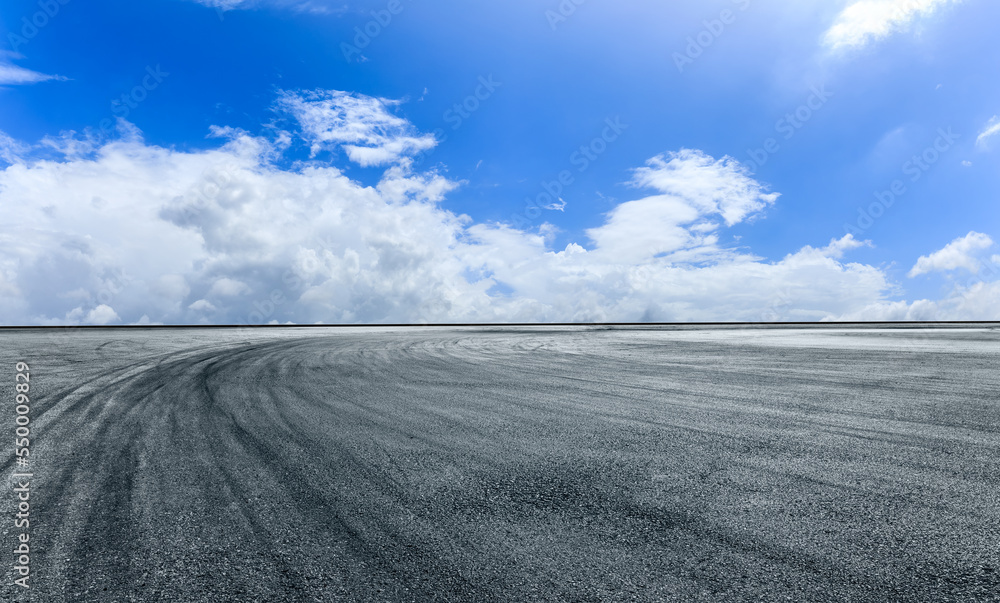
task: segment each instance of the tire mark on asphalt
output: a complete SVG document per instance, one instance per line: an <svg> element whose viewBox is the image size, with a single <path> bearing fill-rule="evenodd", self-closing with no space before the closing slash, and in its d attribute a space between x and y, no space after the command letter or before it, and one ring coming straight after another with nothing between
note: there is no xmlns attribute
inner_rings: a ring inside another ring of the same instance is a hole
<svg viewBox="0 0 1000 603"><path fill-rule="evenodd" d="M39 583L68 600L216 601L269 600L650 600L747 601L792 595L801 600L989 600L997 585L995 537L1000 519L986 457L1000 445L995 398L998 378L985 356L926 352L878 355L886 378L873 374L872 354L842 354L834 371L823 347L782 348L783 361L762 354L766 346L671 340L669 334L648 332L660 345L631 344L627 333L507 329L297 337L216 344L165 354L150 351L98 375L77 368L78 382L52 388L40 427L51 462L38 503ZM933 389L926 399L914 400L915 386L892 372L918 361L970 376L958 390Z"/></svg>

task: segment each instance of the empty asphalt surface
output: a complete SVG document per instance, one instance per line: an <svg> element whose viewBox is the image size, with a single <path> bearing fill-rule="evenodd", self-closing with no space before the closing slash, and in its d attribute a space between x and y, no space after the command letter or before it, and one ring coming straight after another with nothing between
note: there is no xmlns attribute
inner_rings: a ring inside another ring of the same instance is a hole
<svg viewBox="0 0 1000 603"><path fill-rule="evenodd" d="M0 332L5 399L13 400L14 361L30 364L32 389L32 590L12 586L14 555L5 554L0 601L120 601L1000 601L1000 328L972 329L677 329L503 328L19 331ZM2 548L16 547L10 479L0 493ZM14 472L13 438L2 436L1 475ZM13 435L13 404L3 405L0 433Z"/></svg>

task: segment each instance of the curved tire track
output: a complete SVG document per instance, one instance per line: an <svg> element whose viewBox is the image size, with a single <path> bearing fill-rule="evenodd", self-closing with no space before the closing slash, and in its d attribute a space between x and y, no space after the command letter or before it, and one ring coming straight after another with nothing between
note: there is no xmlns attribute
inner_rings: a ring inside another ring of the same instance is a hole
<svg viewBox="0 0 1000 603"><path fill-rule="evenodd" d="M73 364L35 398L39 480L32 498L35 600L100 601L489 601L516 600L855 601L1000 600L1000 514L995 460L1000 452L996 331L952 341L945 334L916 352L898 336L875 347L828 346L760 334L730 340L660 331L488 329L260 336L250 340L222 333L179 350L156 340L183 334L153 333L141 352L97 365ZM66 362L108 344L114 332L66 348ZM53 358L33 363L38 383L56 372ZM10 472L14 457L4 455L1 467ZM6 583L0 594L19 595Z"/></svg>

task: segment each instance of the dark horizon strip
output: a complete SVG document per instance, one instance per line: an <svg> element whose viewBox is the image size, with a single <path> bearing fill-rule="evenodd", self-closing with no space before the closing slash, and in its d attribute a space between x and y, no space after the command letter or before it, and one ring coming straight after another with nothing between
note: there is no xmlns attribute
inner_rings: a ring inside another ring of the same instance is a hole
<svg viewBox="0 0 1000 603"><path fill-rule="evenodd" d="M372 327L413 328L494 327L691 327L724 326L753 326L757 327L780 326L830 326L863 325L867 326L880 325L913 326L958 325L966 326L985 325L1000 325L999 321L806 321L802 322L613 322L600 323L566 322L554 323L367 323L275 324L229 324L209 325L189 324L167 325L56 325L32 326L0 325L0 330L110 329L224 329L247 328L347 328Z"/></svg>

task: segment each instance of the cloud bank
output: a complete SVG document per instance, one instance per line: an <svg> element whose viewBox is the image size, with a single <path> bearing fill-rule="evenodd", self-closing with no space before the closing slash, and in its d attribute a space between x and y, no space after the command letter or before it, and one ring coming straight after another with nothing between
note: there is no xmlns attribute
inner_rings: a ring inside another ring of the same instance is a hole
<svg viewBox="0 0 1000 603"><path fill-rule="evenodd" d="M915 321L939 320L962 321L976 320L985 321L1000 321L1000 255L993 255L987 260L986 251L994 245L992 238L982 233L970 232L966 236L955 239L943 248L928 255L920 257L908 274L910 278L934 272L948 273L952 280L952 291L942 300L931 300L876 302L857 311L838 316L838 320Z"/></svg>
<svg viewBox="0 0 1000 603"><path fill-rule="evenodd" d="M95 142L68 134L32 146L0 136L4 168L0 173L0 204L17 208L0 227L0 314L7 324L198 324L571 321L740 321L821 320L847 316L899 316L918 311L886 301L897 288L880 268L844 260L863 243L849 236L796 250L773 262L719 243L727 227L757 219L779 199L735 160L686 149L655 156L632 173L635 198L617 206L580 241L552 249L552 225L540 222L519 229L504 223L478 223L441 206L449 196L462 194L461 185L435 171L415 172L410 157L434 143L393 111L399 102L334 91L282 92L276 103L296 127L264 137L224 127L212 128L220 143L210 150L184 151L147 144L131 123L119 123L120 138ZM356 164L387 166L376 185L364 186L333 165L342 150ZM992 289L970 292L965 306L948 300L947 312L989 312ZM297 144L311 150L311 160L290 162L287 155Z"/></svg>

